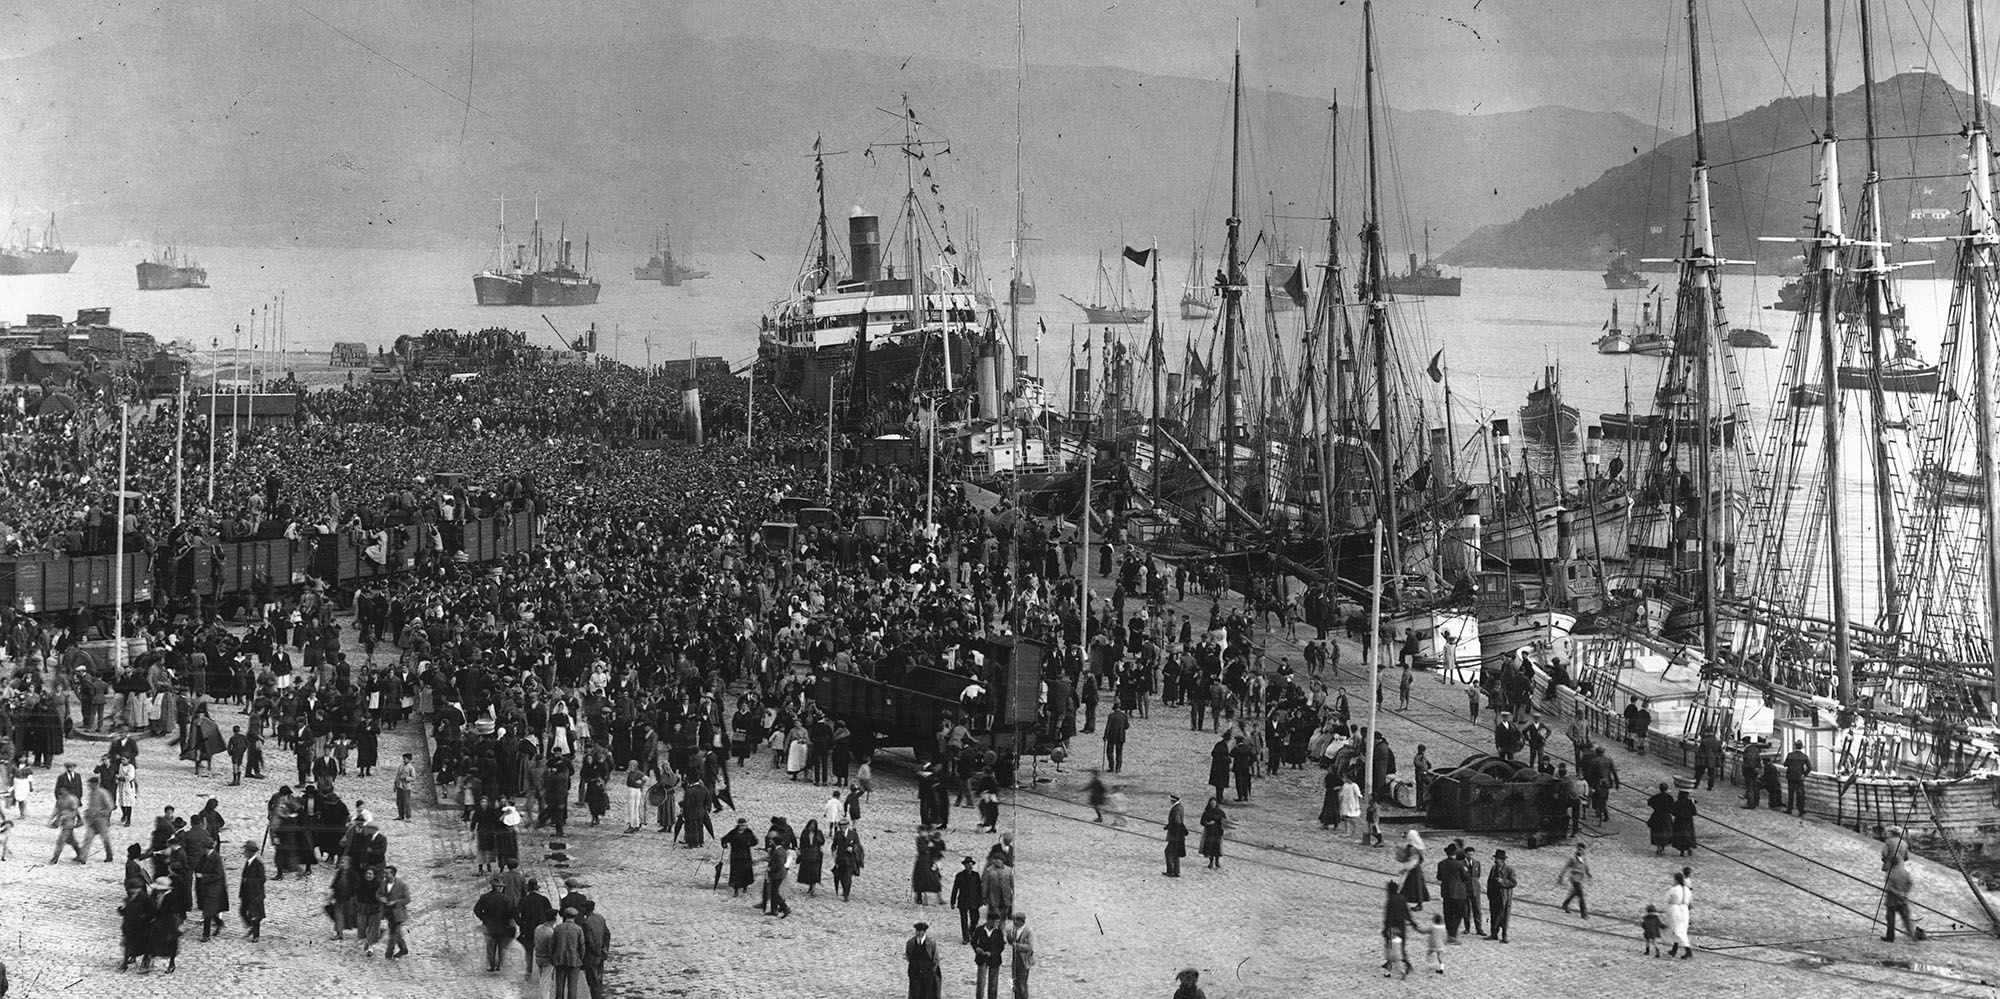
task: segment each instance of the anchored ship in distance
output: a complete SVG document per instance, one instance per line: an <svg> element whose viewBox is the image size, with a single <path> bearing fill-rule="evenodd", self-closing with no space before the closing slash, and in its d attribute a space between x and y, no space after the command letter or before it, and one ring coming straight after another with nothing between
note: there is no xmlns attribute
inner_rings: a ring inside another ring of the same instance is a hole
<svg viewBox="0 0 2000 999"><path fill-rule="evenodd" d="M669 228L663 225L662 235L656 238L652 255L645 264L634 268L634 280L644 282L655 282L668 286L677 286L686 281L710 277L709 272L692 268L679 260L674 251Z"/></svg>
<svg viewBox="0 0 2000 999"><path fill-rule="evenodd" d="M136 266L138 290L204 289L209 287L207 272L180 247L166 245L158 249L150 259L140 261Z"/></svg>
<svg viewBox="0 0 2000 999"><path fill-rule="evenodd" d="M589 244L585 241L581 270L572 263L572 244L560 227L553 263L545 262L546 247L543 238L537 202L530 243L507 245L504 198L500 198L499 247L493 265L473 276L476 300L479 305L512 306L571 306L595 304L602 286L588 274Z"/></svg>
<svg viewBox="0 0 2000 999"><path fill-rule="evenodd" d="M25 233L27 238L21 243L12 243L0 248L0 275L61 274L69 272L79 256L76 252L62 248L57 234L54 216L51 212L48 225L39 240L35 239L32 232Z"/></svg>

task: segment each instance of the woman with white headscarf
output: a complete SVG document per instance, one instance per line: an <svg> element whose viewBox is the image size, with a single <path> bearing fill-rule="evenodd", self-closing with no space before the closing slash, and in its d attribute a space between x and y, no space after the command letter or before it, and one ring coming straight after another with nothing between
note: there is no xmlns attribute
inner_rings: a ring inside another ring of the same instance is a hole
<svg viewBox="0 0 2000 999"><path fill-rule="evenodd" d="M1405 843L1397 848L1397 860L1402 878L1402 894L1411 909L1419 909L1431 897L1424 871L1425 843L1417 830L1411 829L1406 832Z"/></svg>

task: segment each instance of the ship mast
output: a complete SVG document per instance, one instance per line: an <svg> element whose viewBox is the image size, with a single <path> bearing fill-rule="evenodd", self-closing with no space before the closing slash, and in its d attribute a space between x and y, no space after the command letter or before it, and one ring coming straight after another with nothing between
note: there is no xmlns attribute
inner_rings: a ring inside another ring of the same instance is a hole
<svg viewBox="0 0 2000 999"><path fill-rule="evenodd" d="M826 203L826 190L821 136L816 135L814 150L815 168L815 180L818 204L818 216L817 220L819 244L819 251L816 264L819 277L815 288L823 290L832 279L831 260ZM670 269L674 264L669 259L666 263Z"/></svg>
<svg viewBox="0 0 2000 999"><path fill-rule="evenodd" d="M495 199L499 206L498 241L497 245L498 255L496 262L496 270L504 270L507 266L506 252L507 248L505 207L508 199L503 195Z"/></svg>
<svg viewBox="0 0 2000 999"><path fill-rule="evenodd" d="M1238 417L1236 349L1240 284L1240 164L1242 79L1239 24L1239 39L1233 58L1232 78L1230 208L1227 220L1223 298L1223 356L1224 424L1220 436L1221 461L1225 494L1225 522L1227 530L1233 534L1236 522L1233 479L1234 451Z"/></svg>
<svg viewBox="0 0 2000 999"><path fill-rule="evenodd" d="M1687 0L1695 159L1691 181L1695 203L1695 241L1690 258L1683 262L1693 288L1692 304L1695 310L1691 356L1697 367L1695 428L1697 449L1698 585L1701 596L1703 650L1706 662L1715 662L1719 655L1713 496L1714 437L1728 425L1710 417L1712 366L1710 358L1714 308L1713 271L1716 265L1712 219L1710 213L1705 131L1701 88L1697 0Z"/></svg>
<svg viewBox="0 0 2000 999"><path fill-rule="evenodd" d="M1016 133L1015 166L1016 208L1009 295L1009 351L1017 351L1020 340L1019 293L1023 276L1022 259L1025 222L1025 202L1023 172L1023 95L1025 80L1025 35L1023 0L1016 0Z"/></svg>
<svg viewBox="0 0 2000 999"><path fill-rule="evenodd" d="M1386 282L1381 225L1380 186L1375 105L1375 53L1372 0L1363 4L1364 32L1364 104L1366 129L1368 212L1363 231L1370 330L1373 341L1377 424L1374 445L1376 461L1375 474L1377 520L1384 524L1382 536L1388 547L1386 563L1391 577L1402 573L1399 520L1394 504L1394 488L1391 481L1391 408L1388 398L1389 379L1388 366L1389 338L1387 307L1383 294Z"/></svg>
<svg viewBox="0 0 2000 999"><path fill-rule="evenodd" d="M1859 19L1868 176L1864 186L1865 210L1863 239L1868 248L1869 264L1865 273L1868 351L1871 360L1869 390L1871 458L1874 466L1881 564L1882 598L1881 627L1893 640L1901 632L1902 614L1899 574L1896 570L1898 545L1895 504L1889 458L1885 391L1880 377L1884 351L1883 328L1891 311L1888 305L1890 292L1884 246L1877 133L1873 90L1871 0L1860 0Z"/></svg>
<svg viewBox="0 0 2000 999"><path fill-rule="evenodd" d="M1324 418L1320 427L1320 468L1322 515L1322 547L1329 578L1336 574L1333 538L1335 507L1335 479L1333 459L1333 438L1336 431L1340 378L1340 346L1345 336L1346 321L1338 240L1339 175L1338 170L1339 126L1339 104L1336 90L1330 109L1329 182L1331 193L1328 204L1326 272L1320 294L1322 334L1326 341L1325 388L1323 394Z"/></svg>
<svg viewBox="0 0 2000 999"><path fill-rule="evenodd" d="M1976 445L1978 472L1985 499L1980 505L1983 532L1986 594L1985 623L1989 651L2000 638L2000 510L1992 499L2000 496L2000 466L1996 466L1994 435L1995 407L1991 389L1996 368L1990 296L1995 257L1993 247L2000 242L2000 232L1996 232L1991 177L1991 153L1984 112L1985 95L1979 57L1982 34L1978 14L1978 0L1966 0L1972 91L1972 120L1968 130L1970 153L1968 164L1972 204L1968 206L1968 244L1961 258L1969 265L1972 293L1976 368L1978 390L1974 392L1977 422ZM1991 667L1993 695L2000 696L2000 662Z"/></svg>
<svg viewBox="0 0 2000 999"><path fill-rule="evenodd" d="M1824 29L1825 121L1821 145L1822 163L1814 251L1819 282L1820 314L1818 318L1822 388L1822 447L1824 464L1826 521L1837 699L1844 705L1852 702L1852 637L1849 630L1845 553L1841 441L1843 410L1838 375L1840 345L1838 288L1841 281L1840 254L1848 242L1843 226L1834 103L1835 92L1832 0L1823 0Z"/></svg>

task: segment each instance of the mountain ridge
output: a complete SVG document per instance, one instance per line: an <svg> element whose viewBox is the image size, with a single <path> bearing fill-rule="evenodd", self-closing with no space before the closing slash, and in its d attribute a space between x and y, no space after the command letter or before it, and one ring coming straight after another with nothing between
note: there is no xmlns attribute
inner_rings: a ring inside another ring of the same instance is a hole
<svg viewBox="0 0 2000 999"><path fill-rule="evenodd" d="M902 172L861 148L901 137L881 113L903 91L958 149L934 176L953 228L968 207L983 206L983 241L1002 244L1013 206L1013 72L916 57L898 64L854 53L741 39L692 45L669 24L635 26L625 37L546 35L478 54L484 69L467 108L440 83L464 72L435 26L415 23L394 67L336 37L309 33L264 7L242 15L195 2L0 64L0 168L22 181L21 222L38 201L61 210L64 233L75 242L126 242L161 230L198 244L495 246L493 197L509 194L511 239L524 238L525 203L540 192L550 228L566 220L608 250L646 248L660 220L703 247L788 252L802 240L814 199L809 153L816 135L847 156L828 158L830 210L865 201L887 216L900 195ZM1205 242L1218 243L1226 193L1227 90L1222 83L1094 68L1032 67L1026 90L1028 218L1040 236L1079 247L1104 246L1129 233L1183 241L1192 209ZM1418 221L1432 218L1440 246L1588 180L1650 140L1654 130L1620 114L1549 107L1484 115L1391 111L1407 221L1390 225L1392 249L1418 246ZM1317 216L1326 127L1323 100L1269 91L1247 101L1257 178L1244 188L1242 215L1253 221L1276 195L1279 215ZM1359 193L1346 183L1341 215L1358 222ZM1343 158L1357 148L1358 126L1343 129ZM1358 160L1347 159L1342 172L1358 179ZM1308 224L1302 243L1324 242Z"/></svg>
<svg viewBox="0 0 2000 999"><path fill-rule="evenodd" d="M1441 258L1451 265L1583 269L1601 268L1618 249L1646 257L1671 257L1678 252L1694 150L1692 136L1676 136L1564 196L1530 209L1514 220L1478 228ZM1796 236L1816 199L1817 139L1825 117L1824 95L1776 100L1707 127L1712 211L1722 255L1785 268L1799 252L1795 244L1758 241L1757 236ZM1883 217L1890 238L1956 233L1963 185L1953 183L1965 142L1959 135L1972 99L1933 73L1907 72L1876 83ZM1834 131L1840 139L1842 187L1851 212L1866 176L1865 119L1861 86L1834 96Z"/></svg>

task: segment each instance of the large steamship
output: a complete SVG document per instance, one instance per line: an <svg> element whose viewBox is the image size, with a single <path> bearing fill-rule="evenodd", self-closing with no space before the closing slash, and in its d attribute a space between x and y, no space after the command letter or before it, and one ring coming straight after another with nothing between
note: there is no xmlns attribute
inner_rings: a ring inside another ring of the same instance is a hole
<svg viewBox="0 0 2000 999"><path fill-rule="evenodd" d="M943 263L923 274L907 262L917 256L913 238L902 269L883 261L880 217L857 210L847 221L850 273L844 281L833 280L829 255L823 248L802 272L791 297L776 303L761 323L760 376L815 405L825 405L833 393L847 397L850 407L863 400L908 399L921 392L961 386L973 366L975 350L984 349L998 329L998 312L989 297L975 292L958 268ZM823 212L818 231L826 232Z"/></svg>

